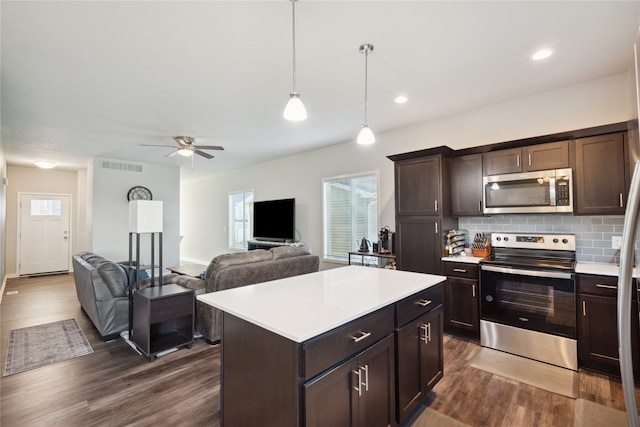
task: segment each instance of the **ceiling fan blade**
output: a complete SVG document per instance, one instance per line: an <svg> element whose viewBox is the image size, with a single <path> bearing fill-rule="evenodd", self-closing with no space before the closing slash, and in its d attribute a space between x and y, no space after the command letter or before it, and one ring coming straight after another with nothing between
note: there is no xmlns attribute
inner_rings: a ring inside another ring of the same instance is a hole
<svg viewBox="0 0 640 427"><path fill-rule="evenodd" d="M220 146L201 145L194 145L194 148L198 149L217 150L224 150L224 147Z"/></svg>
<svg viewBox="0 0 640 427"><path fill-rule="evenodd" d="M173 148L175 146L169 145L162 145L146 144L140 144L140 146L158 147L169 147Z"/></svg>
<svg viewBox="0 0 640 427"><path fill-rule="evenodd" d="M203 151L196 149L195 148L194 153L199 155L208 159L210 159L214 158L214 156L207 153Z"/></svg>
<svg viewBox="0 0 640 427"><path fill-rule="evenodd" d="M177 149L171 152L164 156L167 157L172 157L178 154L179 149Z"/></svg>

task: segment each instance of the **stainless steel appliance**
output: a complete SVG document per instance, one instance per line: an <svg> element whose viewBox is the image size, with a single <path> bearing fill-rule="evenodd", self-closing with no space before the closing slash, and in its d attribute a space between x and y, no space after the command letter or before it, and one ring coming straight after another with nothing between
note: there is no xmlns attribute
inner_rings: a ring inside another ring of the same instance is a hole
<svg viewBox="0 0 640 427"><path fill-rule="evenodd" d="M480 262L481 274L480 279L481 345L495 349L577 371L577 345L575 275L575 236L570 234L519 233L491 233L492 256Z"/></svg>
<svg viewBox="0 0 640 427"><path fill-rule="evenodd" d="M640 297L640 289L632 289L632 271L634 264L634 251L638 218L640 210L640 161L635 166L625 213L622 241L620 252L620 262L618 280L618 299L617 303L619 356L620 369L628 424L631 427L640 427L640 422L637 406L632 361L631 318L632 293L636 291ZM634 105L632 109L633 117L629 122L629 129L628 133L630 140L629 148L632 157L637 159L640 152L640 132L638 120L640 116L640 29L636 35L633 51L633 77L630 81Z"/></svg>
<svg viewBox="0 0 640 427"><path fill-rule="evenodd" d="M566 169L560 169L521 173L487 176L483 177L483 213L488 214L533 213L573 213L572 169Z"/></svg>

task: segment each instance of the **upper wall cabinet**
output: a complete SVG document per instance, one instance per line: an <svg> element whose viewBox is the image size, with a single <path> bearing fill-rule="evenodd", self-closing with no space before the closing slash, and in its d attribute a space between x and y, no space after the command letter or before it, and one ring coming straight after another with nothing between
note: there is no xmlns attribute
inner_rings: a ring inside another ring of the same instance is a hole
<svg viewBox="0 0 640 427"><path fill-rule="evenodd" d="M574 141L573 155L575 156L574 185L574 215L624 215L628 188L625 177L625 133L620 133L610 134L578 139Z"/></svg>
<svg viewBox="0 0 640 427"><path fill-rule="evenodd" d="M440 155L436 155L415 159L405 160L395 163L396 215L439 215L443 207L441 197L441 164L442 160Z"/></svg>
<svg viewBox="0 0 640 427"><path fill-rule="evenodd" d="M569 167L569 141L559 141L557 142L533 145L525 147L502 150L483 154L484 170L485 175L495 175L533 171L552 169L565 168Z"/></svg>
<svg viewBox="0 0 640 427"><path fill-rule="evenodd" d="M451 158L451 206L452 216L456 217L463 216L482 216L482 195L483 187L482 183L483 173L482 169L483 161L481 153Z"/></svg>

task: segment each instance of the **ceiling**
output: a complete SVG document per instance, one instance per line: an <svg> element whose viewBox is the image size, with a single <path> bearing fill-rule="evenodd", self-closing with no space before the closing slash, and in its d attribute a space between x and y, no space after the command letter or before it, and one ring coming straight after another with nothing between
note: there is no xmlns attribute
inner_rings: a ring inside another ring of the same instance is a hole
<svg viewBox="0 0 640 427"><path fill-rule="evenodd" d="M195 158L195 170L210 172L235 168L355 139L364 118L364 56L359 53L359 45L372 42L376 50L369 56L369 123L375 134L469 110L628 71L640 16L640 1L355 1L299 0L296 4L297 86L310 117L305 122L288 122L281 117L292 88L291 1L1 1L1 138L8 164L29 165L36 159L52 160L65 169L84 168L93 156L132 161L175 165L179 156L165 158L172 148L143 147L139 144L175 145L172 136L187 135L196 138L196 144L225 146L212 160ZM528 56L545 45L556 53L546 60L534 63ZM401 106L392 102L397 95L406 94L410 100ZM183 168L191 169L191 161L182 159Z"/></svg>

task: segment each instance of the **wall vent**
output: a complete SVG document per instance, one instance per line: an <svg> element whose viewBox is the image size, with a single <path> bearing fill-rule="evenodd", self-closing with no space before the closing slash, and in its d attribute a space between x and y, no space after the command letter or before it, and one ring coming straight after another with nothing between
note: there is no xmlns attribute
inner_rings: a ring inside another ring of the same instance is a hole
<svg viewBox="0 0 640 427"><path fill-rule="evenodd" d="M111 169L132 172L143 172L143 167L139 164L126 163L111 161L104 160L100 162L103 169Z"/></svg>

